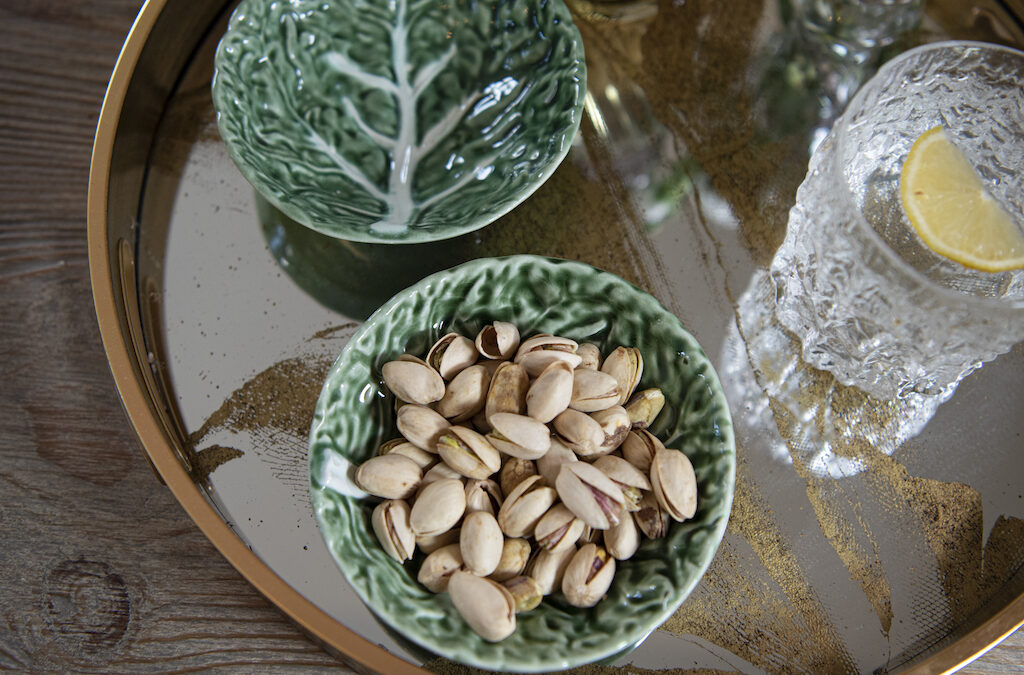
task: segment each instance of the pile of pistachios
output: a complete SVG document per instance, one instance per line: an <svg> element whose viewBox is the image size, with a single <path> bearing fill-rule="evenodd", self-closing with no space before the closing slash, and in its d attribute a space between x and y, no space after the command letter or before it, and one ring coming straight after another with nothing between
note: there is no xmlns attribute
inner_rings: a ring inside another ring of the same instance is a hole
<svg viewBox="0 0 1024 675"><path fill-rule="evenodd" d="M384 500L372 512L372 527L385 551L401 564L412 558L417 547L425 554L417 580L434 593L448 592L456 609L474 631L488 641L500 641L515 631L517 613L536 608L544 596L560 590L571 605L591 608L605 596L615 573L616 561L630 558L639 547L641 533L650 538L664 537L671 519L682 521L695 515L697 499L696 477L690 461L680 450L668 449L647 429L664 406L664 394L657 388L635 392L643 372L643 357L636 348L619 346L602 360L598 346L542 333L521 341L517 326L497 321L484 327L474 340L451 332L432 345L425 360L406 354L382 366L382 378L397 400L397 427L402 436L382 445L377 455L360 465L354 479L363 490Z"/></svg>

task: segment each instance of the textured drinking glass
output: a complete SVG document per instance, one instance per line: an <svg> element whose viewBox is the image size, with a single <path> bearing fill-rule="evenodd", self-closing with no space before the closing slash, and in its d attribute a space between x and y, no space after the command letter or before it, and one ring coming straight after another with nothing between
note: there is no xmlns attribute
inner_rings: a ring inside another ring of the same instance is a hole
<svg viewBox="0 0 1024 675"><path fill-rule="evenodd" d="M982 43L945 42L912 49L884 65L856 96L814 154L790 215L787 234L772 263L779 320L801 340L804 360L877 397L890 398L908 390L928 394L950 393L962 377L1024 338L1024 269L991 274L969 269L931 251L918 237L902 208L899 192L900 171L913 143L924 132L941 124L977 171L989 192L1020 226L1024 223L1024 191L1019 174L1024 166L1024 52Z"/></svg>

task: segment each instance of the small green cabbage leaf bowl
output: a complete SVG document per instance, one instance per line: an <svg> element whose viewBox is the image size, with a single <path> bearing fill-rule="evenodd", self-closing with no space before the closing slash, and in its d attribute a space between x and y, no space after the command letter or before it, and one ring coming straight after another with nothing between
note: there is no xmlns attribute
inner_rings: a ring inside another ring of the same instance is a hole
<svg viewBox="0 0 1024 675"><path fill-rule="evenodd" d="M330 371L317 404L311 432L309 458L311 499L322 535L339 568L360 597L381 620L409 640L434 653L468 665L500 671L535 672L566 668L608 658L638 644L675 612L705 572L724 534L733 499L736 456L731 418L718 376L698 343L656 299L614 275L577 262L523 255L475 260L431 276L396 295L367 320L347 344ZM362 496L350 479L356 465L374 455L380 443L399 436L394 421L394 399L382 384L381 365L405 352L422 356L436 339L451 330L474 337L482 326L496 319L515 323L525 336L542 331L599 344L604 355L620 344L640 348L645 365L640 388L661 387L667 403L650 430L668 445L685 451L695 468L699 491L696 517L673 525L665 539L645 540L633 558L620 562L608 596L592 609L573 608L557 593L547 597L538 609L518 615L516 632L499 643L488 643L471 631L454 609L447 594L432 595L415 580L422 554L402 566L385 554L371 527L371 511L379 500Z"/></svg>
<svg viewBox="0 0 1024 675"><path fill-rule="evenodd" d="M512 209L539 187L567 155L580 123L587 81L582 40L568 9L561 0L453 0L241 0L216 51L212 92L220 132L230 155L244 176L264 197L292 219L329 236L360 242L414 243L448 238L482 227Z"/></svg>

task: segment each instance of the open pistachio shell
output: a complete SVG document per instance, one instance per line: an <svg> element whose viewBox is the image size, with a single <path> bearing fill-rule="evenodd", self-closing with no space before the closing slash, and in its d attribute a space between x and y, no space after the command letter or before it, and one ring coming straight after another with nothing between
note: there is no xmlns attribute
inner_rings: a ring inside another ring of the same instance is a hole
<svg viewBox="0 0 1024 675"><path fill-rule="evenodd" d="M623 458L611 455L599 457L592 465L597 468L614 481L621 489L626 500L625 508L630 511L638 510L643 491L651 490L650 482L646 476L629 462Z"/></svg>
<svg viewBox="0 0 1024 675"><path fill-rule="evenodd" d="M503 500L503 495L498 483L490 479L471 479L466 484L465 491L467 504L466 509L467 514L476 511L484 511L496 515Z"/></svg>
<svg viewBox="0 0 1024 675"><path fill-rule="evenodd" d="M461 530L456 527L436 535L420 536L416 536L416 546L425 554L429 554L443 547L453 544L458 544Z"/></svg>
<svg viewBox="0 0 1024 675"><path fill-rule="evenodd" d="M511 358L519 347L520 341L520 334L518 328L513 324L506 322L496 321L484 327L478 334L475 341L476 350L487 359L502 360Z"/></svg>
<svg viewBox="0 0 1024 675"><path fill-rule="evenodd" d="M544 455L550 447L550 431L545 424L529 416L510 413L495 413L488 418L493 430L485 437L497 449L505 454L523 459L535 459Z"/></svg>
<svg viewBox="0 0 1024 675"><path fill-rule="evenodd" d="M527 412L528 416L546 424L568 407L572 396L574 379L572 367L562 361L556 361L545 368L531 385L526 396Z"/></svg>
<svg viewBox="0 0 1024 675"><path fill-rule="evenodd" d="M499 453L482 435L471 429L460 426L452 426L438 438L437 452L449 466L461 475L475 479L485 479L498 471L502 465Z"/></svg>
<svg viewBox="0 0 1024 675"><path fill-rule="evenodd" d="M588 457L600 454L600 449L605 439L605 435L600 423L587 414L570 408L559 415L553 420L553 426L561 441L580 457Z"/></svg>
<svg viewBox="0 0 1024 675"><path fill-rule="evenodd" d="M357 485L370 494L387 499L404 499L413 495L422 478L422 471L414 461L402 455L390 453L383 456L375 456L362 463L356 471L354 478Z"/></svg>
<svg viewBox="0 0 1024 675"><path fill-rule="evenodd" d="M626 437L621 446L623 457L639 470L644 473L648 473L654 456L658 449L664 448L662 442L655 436L645 429L633 429Z"/></svg>
<svg viewBox="0 0 1024 675"><path fill-rule="evenodd" d="M441 593L447 590L449 580L451 575L464 568L459 543L455 542L439 548L433 551L424 559L417 576L417 580L430 591L434 593Z"/></svg>
<svg viewBox="0 0 1024 675"><path fill-rule="evenodd" d="M401 564L412 557L415 547L415 536L410 525L410 506L403 500L387 500L377 505L372 513L371 520L372 527L382 547L387 554Z"/></svg>
<svg viewBox="0 0 1024 675"><path fill-rule="evenodd" d="M647 538L656 539L666 536L670 523L670 517L661 507L653 493L646 493L641 500L639 508L633 515L638 528Z"/></svg>
<svg viewBox="0 0 1024 675"><path fill-rule="evenodd" d="M635 393L624 406L631 421L633 429L644 429L651 425L663 408L665 403L664 393L659 388L650 388Z"/></svg>
<svg viewBox="0 0 1024 675"><path fill-rule="evenodd" d="M617 449L622 443L631 429L631 423L625 409L620 406L615 406L595 412L590 415L601 427L604 437L598 449L598 454L608 454Z"/></svg>
<svg viewBox="0 0 1024 675"><path fill-rule="evenodd" d="M661 449L656 453L652 462L650 474L653 491L662 509L675 520L681 522L693 517L696 511L697 501L697 485L694 469L688 457L677 449Z"/></svg>
<svg viewBox="0 0 1024 675"><path fill-rule="evenodd" d="M503 362L494 372L491 378L485 404L485 416L489 420L491 416L497 413L508 413L523 414L526 409L526 397L529 387L529 377L523 367L511 362Z"/></svg>
<svg viewBox="0 0 1024 675"><path fill-rule="evenodd" d="M465 495L463 482L456 479L441 479L426 486L416 498L411 510L410 521L414 533L418 536L426 536L439 534L453 528L463 516L465 509Z"/></svg>
<svg viewBox="0 0 1024 675"><path fill-rule="evenodd" d="M523 573L529 561L531 552L531 546L528 540L523 538L505 538L499 563L490 576L495 581L504 582Z"/></svg>
<svg viewBox="0 0 1024 675"><path fill-rule="evenodd" d="M465 571L454 571L449 580L447 590L454 606L472 630L486 640L494 642L499 641L512 634L516 627L514 598L505 587L489 579L477 576Z"/></svg>
<svg viewBox="0 0 1024 675"><path fill-rule="evenodd" d="M613 376L619 384L620 396L617 402L620 406L629 400L641 379L643 371L643 357L637 348L619 346L607 356L602 366L601 371Z"/></svg>
<svg viewBox="0 0 1024 675"><path fill-rule="evenodd" d="M531 535L537 522L552 505L557 497L556 491L547 485L542 477L534 475L520 482L505 499L498 515L498 521L504 534L509 537L522 537Z"/></svg>
<svg viewBox="0 0 1024 675"><path fill-rule="evenodd" d="M585 544L573 556L566 568L562 581L561 587L567 601L574 606L585 608L594 606L605 596L612 582L616 568L615 559L604 549L594 544Z"/></svg>
<svg viewBox="0 0 1024 675"><path fill-rule="evenodd" d="M569 407L582 412L593 412L605 409L618 404L620 393L618 381L612 376L594 369L578 368L573 373L572 393Z"/></svg>
<svg viewBox="0 0 1024 675"><path fill-rule="evenodd" d="M543 334L534 336L522 342L516 354L514 362L521 365L531 377L537 377L547 366L556 361L563 361L573 368L579 365L581 358L575 353L578 345L575 341L565 338Z"/></svg>
<svg viewBox="0 0 1024 675"><path fill-rule="evenodd" d="M378 455L382 456L388 454L403 455L414 461L424 472L438 462L438 456L421 449L403 438L398 438L387 442L381 445L378 450Z"/></svg>
<svg viewBox="0 0 1024 675"><path fill-rule="evenodd" d="M382 367L381 372L385 385L399 400L424 405L437 401L444 395L444 382L437 372L421 362L408 360L396 360L385 363Z"/></svg>
<svg viewBox="0 0 1024 675"><path fill-rule="evenodd" d="M536 608L544 598L540 586L534 579L528 576L519 576L504 582L504 585L512 595L515 601L516 613L526 612Z"/></svg>
<svg viewBox="0 0 1024 675"><path fill-rule="evenodd" d="M583 531L585 524L563 504L554 504L537 523L534 529L534 537L537 543L541 548L549 550L560 550L574 547Z"/></svg>
<svg viewBox="0 0 1024 675"><path fill-rule="evenodd" d="M426 362L432 368L446 381L450 380L463 370L475 363L479 356L475 346L471 340L455 333L448 333L437 341L428 352Z"/></svg>
<svg viewBox="0 0 1024 675"><path fill-rule="evenodd" d="M597 468L584 462L563 464L556 481L557 494L566 507L586 524L595 529L604 530L618 523L623 515L625 498L617 485Z"/></svg>
<svg viewBox="0 0 1024 675"><path fill-rule="evenodd" d="M396 415L396 424L399 431L405 438L418 447L429 452L437 453L437 442L441 434L449 428L449 422L435 411L424 406L411 404L400 407Z"/></svg>
<svg viewBox="0 0 1024 675"><path fill-rule="evenodd" d="M551 550L540 550L527 567L527 575L536 580L543 595L549 595L560 588L565 570L576 552L575 546L555 551Z"/></svg>
<svg viewBox="0 0 1024 675"><path fill-rule="evenodd" d="M535 461L537 473L543 476L549 485L554 485L562 463L579 461L577 455L570 449L556 436L551 438L551 445L547 453Z"/></svg>
<svg viewBox="0 0 1024 675"><path fill-rule="evenodd" d="M435 409L440 415L457 423L469 419L484 408L491 377L488 369L480 365L475 365L466 368L457 374L448 385L442 398L437 402Z"/></svg>
<svg viewBox="0 0 1024 675"><path fill-rule="evenodd" d="M500 472L499 478L501 490L504 495L509 495L520 482L531 476L538 475L534 461L514 457L510 457L503 466Z"/></svg>

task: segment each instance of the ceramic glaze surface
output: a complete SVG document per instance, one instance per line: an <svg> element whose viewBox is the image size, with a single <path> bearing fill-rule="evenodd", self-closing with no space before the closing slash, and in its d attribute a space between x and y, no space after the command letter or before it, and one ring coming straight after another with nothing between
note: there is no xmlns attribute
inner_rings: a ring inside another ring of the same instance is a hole
<svg viewBox="0 0 1024 675"><path fill-rule="evenodd" d="M288 216L325 234L355 241L408 243L448 238L484 226L526 198L551 174L567 153L580 122L585 86L582 40L564 3L533 0L440 3L434 0L277 2L242 0L217 50L213 92L220 132L236 165L253 185Z"/></svg>
<svg viewBox="0 0 1024 675"><path fill-rule="evenodd" d="M333 557L356 591L380 618L411 640L436 653L467 664L506 671L541 671L578 665L611 656L645 638L678 608L707 568L724 533L732 503L735 475L735 450L731 419L718 377L698 343L658 301L618 277L580 263L530 256L476 260L424 279L386 303L353 336L330 371L317 405L310 440L310 486L317 521ZM608 596L592 610L570 607L558 593L547 597L538 609L517 616L517 632L500 643L488 643L472 633L453 608L447 594L433 595L414 580L423 554L402 566L386 555L374 536L369 518L377 500L361 496L348 479L352 467L373 455L380 443L398 436L394 422L394 401L381 382L380 366L405 352L423 355L434 340L452 329L470 337L492 319L513 322L527 335L544 331L598 344L605 355L618 345L638 346L646 362L640 388L659 386L666 395L666 406L651 429L667 446L682 449L694 464L699 487L698 510L693 520L673 524L666 539L644 541L635 557L620 564Z"/></svg>

